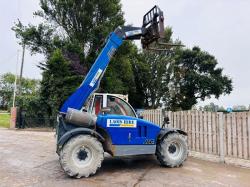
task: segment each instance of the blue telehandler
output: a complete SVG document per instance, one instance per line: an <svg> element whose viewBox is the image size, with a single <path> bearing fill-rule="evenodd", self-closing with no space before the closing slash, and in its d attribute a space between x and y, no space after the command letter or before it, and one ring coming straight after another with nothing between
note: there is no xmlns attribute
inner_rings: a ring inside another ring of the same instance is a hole
<svg viewBox="0 0 250 187"><path fill-rule="evenodd" d="M158 6L154 6L151 10L144 15L142 27L125 26L116 28L109 36L106 40L106 44L80 86L63 104L58 115L58 122L56 130L57 140L57 152L61 166L68 175L75 178L88 177L94 174L101 166L105 152L113 156L144 155L155 155L162 166L171 167L178 167L187 159L188 151L186 139L187 133L179 129L169 128L151 123L138 117L129 103L125 100L114 95L93 93L98 89L101 80L112 57L125 40L141 40L143 49L150 49L150 44L157 41L163 37L164 25L163 13Z"/></svg>

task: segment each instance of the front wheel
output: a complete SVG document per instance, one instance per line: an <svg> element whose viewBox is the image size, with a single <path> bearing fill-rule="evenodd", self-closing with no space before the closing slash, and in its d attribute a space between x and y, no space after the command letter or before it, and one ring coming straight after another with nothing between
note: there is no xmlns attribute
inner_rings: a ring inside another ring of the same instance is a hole
<svg viewBox="0 0 250 187"><path fill-rule="evenodd" d="M71 138L63 147L60 153L60 163L63 169L69 176L77 178L86 177L87 177L96 173L97 169L101 167L101 164L104 158L104 151L102 145L95 137L88 135L78 135L78 136Z"/></svg>
<svg viewBox="0 0 250 187"><path fill-rule="evenodd" d="M168 167L178 167L186 160L188 153L188 148L185 136L181 134L177 133L171 133L163 138L158 144L156 150L156 154L157 158L161 165Z"/></svg>

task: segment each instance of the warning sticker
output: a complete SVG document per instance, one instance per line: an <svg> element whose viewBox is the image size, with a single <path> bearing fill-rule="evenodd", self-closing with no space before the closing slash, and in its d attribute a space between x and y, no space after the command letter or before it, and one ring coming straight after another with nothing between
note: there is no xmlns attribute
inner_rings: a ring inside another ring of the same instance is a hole
<svg viewBox="0 0 250 187"><path fill-rule="evenodd" d="M93 87L101 75L103 71L102 69L98 69L98 70L94 77L91 81L89 85L92 87Z"/></svg>

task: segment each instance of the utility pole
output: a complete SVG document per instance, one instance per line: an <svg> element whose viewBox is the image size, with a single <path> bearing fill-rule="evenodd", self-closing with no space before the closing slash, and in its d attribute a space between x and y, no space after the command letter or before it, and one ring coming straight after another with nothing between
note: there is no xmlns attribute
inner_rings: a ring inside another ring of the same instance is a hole
<svg viewBox="0 0 250 187"><path fill-rule="evenodd" d="M22 86L22 82L23 68L24 63L25 49L25 43L23 43L22 50L22 56L21 67L20 71L19 86L19 94L21 94Z"/></svg>
<svg viewBox="0 0 250 187"><path fill-rule="evenodd" d="M17 58L16 67L15 78L14 87L13 96L13 100L12 107L15 107L15 100L16 96L17 84L17 80L18 68L19 54L19 50L17 50Z"/></svg>
<svg viewBox="0 0 250 187"><path fill-rule="evenodd" d="M25 42L23 42L22 51L22 58L20 71L19 90L19 97L22 93L22 84L23 68L24 64L25 48ZM24 128L24 118L22 110L22 106L19 106L18 114L19 118L18 117L19 121L18 119L19 123L17 124L19 124L19 128Z"/></svg>

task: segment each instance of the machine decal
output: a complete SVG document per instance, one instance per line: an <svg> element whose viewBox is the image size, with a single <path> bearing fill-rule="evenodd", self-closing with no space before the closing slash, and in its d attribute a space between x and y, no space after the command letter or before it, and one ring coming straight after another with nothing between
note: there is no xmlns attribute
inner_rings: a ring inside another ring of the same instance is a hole
<svg viewBox="0 0 250 187"><path fill-rule="evenodd" d="M114 54L116 50L114 47L111 47L107 54L109 58L110 60Z"/></svg>
<svg viewBox="0 0 250 187"><path fill-rule="evenodd" d="M92 87L94 86L96 82L99 78L101 75L103 71L102 69L98 69L98 70L95 75L93 79L91 81L89 85Z"/></svg>
<svg viewBox="0 0 250 187"><path fill-rule="evenodd" d="M144 143L144 144L149 145L155 144L155 143L154 139L146 139Z"/></svg>
<svg viewBox="0 0 250 187"><path fill-rule="evenodd" d="M136 128L137 124L137 121L135 120L119 119L107 119L107 127L113 127L128 128Z"/></svg>
<svg viewBox="0 0 250 187"><path fill-rule="evenodd" d="M135 35L140 35L142 33L141 29L137 29L139 30L134 30L125 32L126 37L127 37Z"/></svg>

